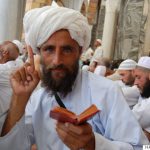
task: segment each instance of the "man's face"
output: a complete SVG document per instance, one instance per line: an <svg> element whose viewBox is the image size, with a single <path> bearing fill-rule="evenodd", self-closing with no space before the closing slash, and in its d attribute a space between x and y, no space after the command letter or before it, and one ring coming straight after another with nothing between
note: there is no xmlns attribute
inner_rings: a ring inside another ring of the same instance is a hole
<svg viewBox="0 0 150 150"><path fill-rule="evenodd" d="M136 84L139 89L141 93L141 96L146 98L150 97L150 91L149 93L150 89L150 82L149 75L150 73L144 71L140 69L136 68L135 71L135 80L134 84L135 86Z"/></svg>
<svg viewBox="0 0 150 150"><path fill-rule="evenodd" d="M47 89L51 90L55 92L59 92L65 95L69 92L70 92L75 79L78 71L78 67L79 67L78 63L81 53L81 48L76 41L72 39L68 31L66 30L62 30L55 32L41 47L40 49L42 65L43 67L43 83L47 88Z"/></svg>
<svg viewBox="0 0 150 150"><path fill-rule="evenodd" d="M94 47L96 48L102 45L101 44L101 43L97 41L94 42Z"/></svg>
<svg viewBox="0 0 150 150"><path fill-rule="evenodd" d="M132 86L134 82L134 77L133 73L134 75L133 71L129 70L118 70L118 72L121 77L121 79L124 84Z"/></svg>

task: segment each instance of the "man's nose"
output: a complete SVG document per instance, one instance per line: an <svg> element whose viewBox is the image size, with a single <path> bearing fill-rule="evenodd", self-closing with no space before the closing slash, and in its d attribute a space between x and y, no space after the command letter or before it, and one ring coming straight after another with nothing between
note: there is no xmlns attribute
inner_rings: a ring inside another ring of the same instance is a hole
<svg viewBox="0 0 150 150"><path fill-rule="evenodd" d="M60 52L55 52L55 53L52 59L53 59L53 64L55 65L59 65L63 63L62 58L62 56Z"/></svg>

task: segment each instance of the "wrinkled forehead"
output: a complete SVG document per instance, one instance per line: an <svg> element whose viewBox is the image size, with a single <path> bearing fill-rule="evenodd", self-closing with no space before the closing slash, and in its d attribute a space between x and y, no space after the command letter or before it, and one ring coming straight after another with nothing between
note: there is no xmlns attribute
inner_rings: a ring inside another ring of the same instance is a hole
<svg viewBox="0 0 150 150"><path fill-rule="evenodd" d="M134 73L135 76L142 78L149 78L150 72L150 70L146 68L140 67L136 67Z"/></svg>
<svg viewBox="0 0 150 150"><path fill-rule="evenodd" d="M135 71L139 72L150 73L150 69L145 67L140 66L136 66Z"/></svg>

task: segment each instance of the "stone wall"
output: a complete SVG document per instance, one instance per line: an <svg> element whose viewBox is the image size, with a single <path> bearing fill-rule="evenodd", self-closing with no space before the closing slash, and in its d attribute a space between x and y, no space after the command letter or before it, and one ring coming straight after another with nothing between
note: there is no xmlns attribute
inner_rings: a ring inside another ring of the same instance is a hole
<svg viewBox="0 0 150 150"><path fill-rule="evenodd" d="M93 25L92 32L91 44L92 46L94 42L97 37L97 33L99 26L98 27L99 18L100 10L101 0L90 0L88 12L87 16L88 18L89 24Z"/></svg>
<svg viewBox="0 0 150 150"><path fill-rule="evenodd" d="M118 24L118 28L116 45L115 50L116 48L115 55L115 59L125 59L130 58L136 60L138 59L138 54L140 50L140 46L141 42L140 38L142 39L141 33L142 34L144 34L141 28L143 28L143 24L142 20L143 14L143 8L144 0L122 0L120 10L120 14Z"/></svg>

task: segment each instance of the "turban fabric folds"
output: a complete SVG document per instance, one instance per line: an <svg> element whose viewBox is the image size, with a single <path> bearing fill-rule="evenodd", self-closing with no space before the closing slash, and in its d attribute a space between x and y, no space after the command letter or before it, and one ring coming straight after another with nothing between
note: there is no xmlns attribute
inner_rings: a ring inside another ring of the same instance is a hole
<svg viewBox="0 0 150 150"><path fill-rule="evenodd" d="M25 39L27 44L31 46L35 53L36 51L37 53L37 47L40 47L43 43L47 41L50 36L57 31L62 30L60 29L65 29L69 31L71 37L81 46L83 51L87 49L90 43L91 37L91 31L86 18L79 12L75 10L63 7L55 6L45 6L47 7L37 8L32 10L26 13L24 20Z"/></svg>

